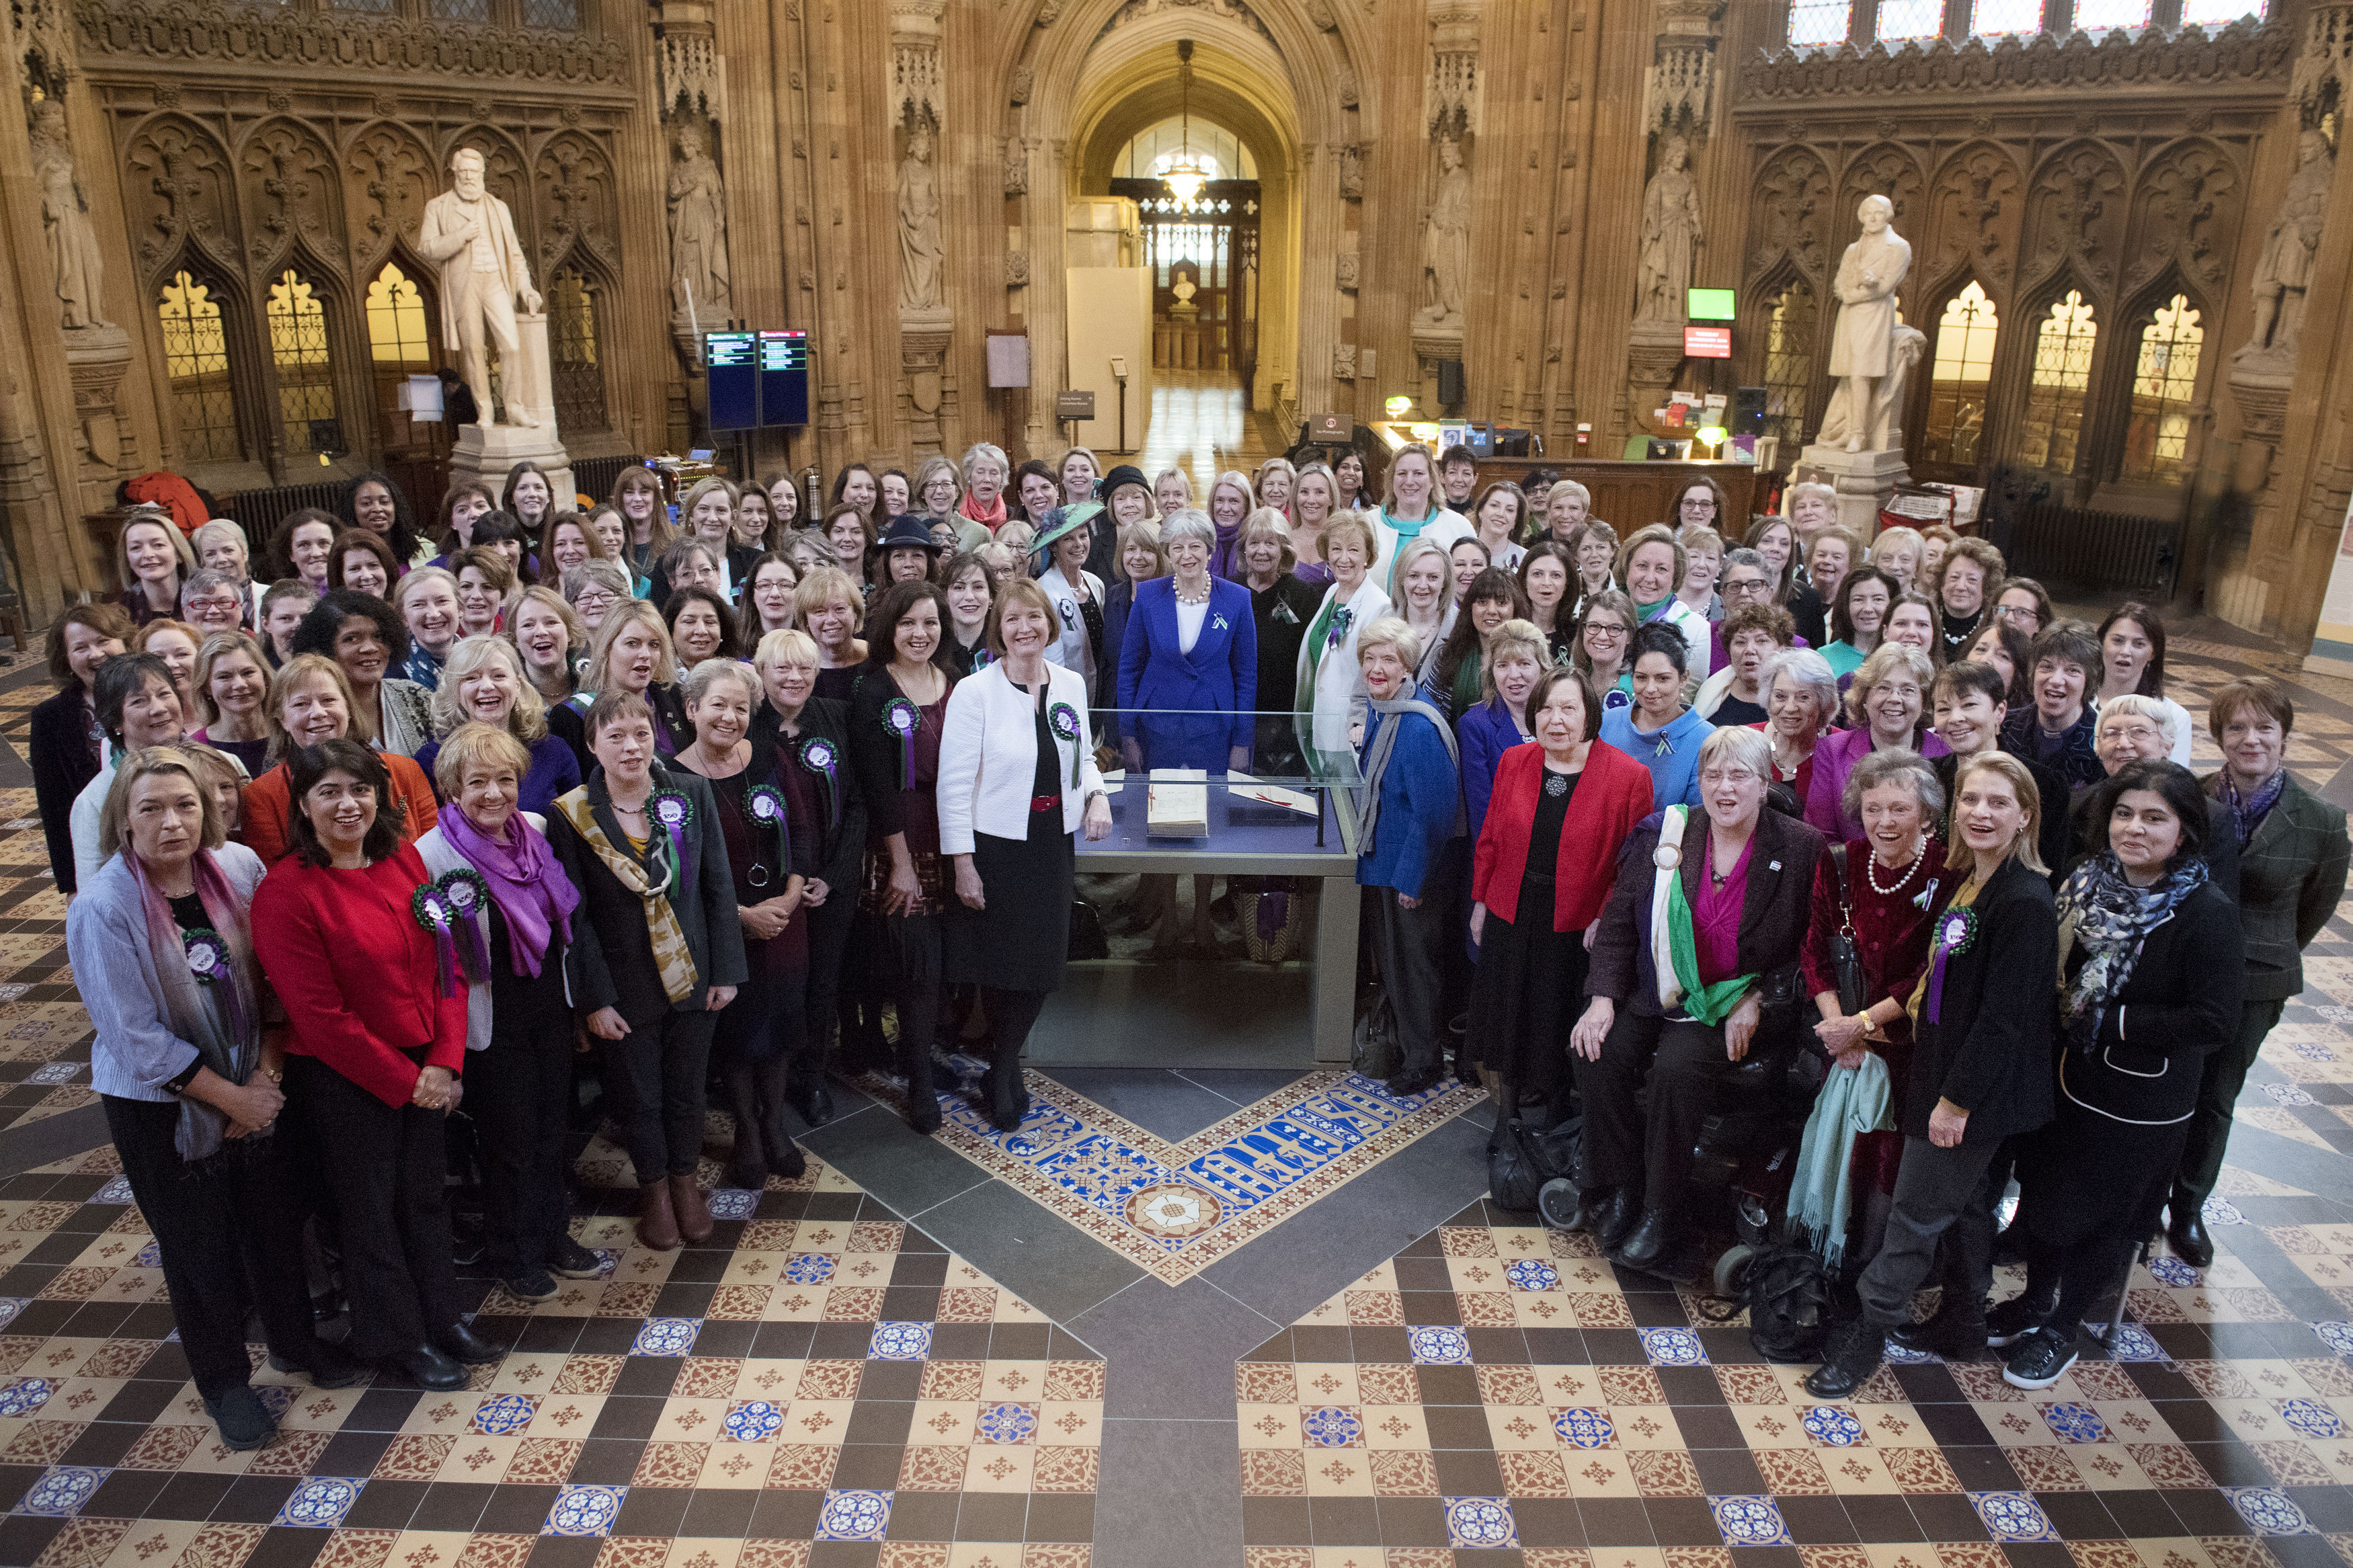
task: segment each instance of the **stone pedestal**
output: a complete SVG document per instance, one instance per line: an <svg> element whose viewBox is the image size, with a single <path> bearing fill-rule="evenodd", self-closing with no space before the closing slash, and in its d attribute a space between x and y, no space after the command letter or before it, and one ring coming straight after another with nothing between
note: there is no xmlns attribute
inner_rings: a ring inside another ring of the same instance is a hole
<svg viewBox="0 0 2353 1568"><path fill-rule="evenodd" d="M1634 426L1647 431L1652 428L1652 410L1660 407L1684 357L1684 339L1680 323L1636 321L1630 329L1627 381L1628 412Z"/></svg>
<svg viewBox="0 0 2353 1568"><path fill-rule="evenodd" d="M913 443L916 453L935 453L943 450L944 437L941 413L944 399L945 356L953 338L952 321L947 311L902 311L902 363Z"/></svg>
<svg viewBox="0 0 2353 1568"><path fill-rule="evenodd" d="M1841 447L1815 444L1805 447L1799 459L1799 469L1813 469L1837 491L1837 523L1868 542L1877 532L1879 512L1899 484L1909 480L1909 469L1900 450L1849 453Z"/></svg>
<svg viewBox="0 0 2353 1568"><path fill-rule="evenodd" d="M510 363L502 356L500 391L510 421L522 415L536 423L459 426L450 459L452 479L477 479L501 494L509 471L523 461L534 462L547 473L558 509L566 509L576 491L568 457L560 440L553 399L551 363L546 315L518 315L519 348Z"/></svg>
<svg viewBox="0 0 2353 1568"><path fill-rule="evenodd" d="M132 356L128 332L119 325L66 330L63 334L83 458L83 478L111 483L117 473L124 450L116 395Z"/></svg>
<svg viewBox="0 0 2353 1568"><path fill-rule="evenodd" d="M1450 416L1450 411L1440 396L1439 363L1447 360L1462 361L1464 337L1460 323L1451 326L1434 326L1417 322L1411 330L1411 343L1416 355L1419 390L1418 403L1434 419Z"/></svg>

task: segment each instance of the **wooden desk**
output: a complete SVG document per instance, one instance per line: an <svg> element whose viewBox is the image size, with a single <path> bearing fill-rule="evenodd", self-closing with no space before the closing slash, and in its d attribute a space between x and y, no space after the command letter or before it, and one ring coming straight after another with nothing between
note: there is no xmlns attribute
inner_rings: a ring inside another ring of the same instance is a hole
<svg viewBox="0 0 2353 1568"><path fill-rule="evenodd" d="M1725 516L1740 530L1755 509L1753 501L1759 489L1755 465L1730 462L1584 460L1542 458L1491 458L1479 462L1477 484L1482 487L1492 480L1509 479L1523 484L1533 470L1548 468L1558 477L1576 479L1591 492L1590 516L1610 522L1622 540L1636 530L1655 523L1675 524L1682 490L1699 478L1712 478L1726 495Z"/></svg>

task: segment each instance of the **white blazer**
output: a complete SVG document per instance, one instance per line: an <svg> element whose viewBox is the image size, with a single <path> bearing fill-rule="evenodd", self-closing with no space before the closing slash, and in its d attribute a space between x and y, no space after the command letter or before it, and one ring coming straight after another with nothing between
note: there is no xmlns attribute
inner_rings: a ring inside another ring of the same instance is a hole
<svg viewBox="0 0 2353 1568"><path fill-rule="evenodd" d="M1350 730L1369 714L1369 697L1356 653L1361 633L1369 623L1392 612L1391 601L1377 584L1375 574L1367 573L1353 598L1345 602L1353 616L1344 640L1320 652L1303 637L1296 671L1297 702L1313 712L1312 734L1305 743L1321 752L1354 751ZM1307 620L1312 632L1325 605L1333 605L1341 590L1336 582L1327 586L1323 605Z"/></svg>
<svg viewBox="0 0 2353 1568"><path fill-rule="evenodd" d="M1394 600L1398 592L1394 576L1398 552L1405 542L1382 510L1371 520L1377 548L1376 569L1372 574ZM1476 527L1464 516L1440 505L1414 538L1431 540L1448 550L1459 539L1476 536Z"/></svg>
<svg viewBox="0 0 2353 1568"><path fill-rule="evenodd" d="M936 796L943 854L972 854L976 832L1017 841L1028 837L1037 762L1034 697L1015 686L1001 660L956 683L950 693L940 747ZM1076 832L1082 825L1088 795L1106 789L1088 737L1089 698L1085 679L1076 672L1048 663L1049 705L1067 705L1077 719L1076 738L1055 731L1065 832ZM1074 755L1078 770L1076 788L1071 784Z"/></svg>

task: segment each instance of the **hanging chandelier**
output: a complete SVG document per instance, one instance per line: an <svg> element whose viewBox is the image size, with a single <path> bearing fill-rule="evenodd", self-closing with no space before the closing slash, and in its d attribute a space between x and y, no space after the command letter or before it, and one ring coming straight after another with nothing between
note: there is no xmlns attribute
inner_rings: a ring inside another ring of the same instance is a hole
<svg viewBox="0 0 2353 1568"><path fill-rule="evenodd" d="M1198 197L1208 178L1189 150L1189 93L1193 44L1190 39L1181 39L1177 46L1181 100L1180 149L1176 160L1164 174L1163 180L1180 209L1189 208Z"/></svg>

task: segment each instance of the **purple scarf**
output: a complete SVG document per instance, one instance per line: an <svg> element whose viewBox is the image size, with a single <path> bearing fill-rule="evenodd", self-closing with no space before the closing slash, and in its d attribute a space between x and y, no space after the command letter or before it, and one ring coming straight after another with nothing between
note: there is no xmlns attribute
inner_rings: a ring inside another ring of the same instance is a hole
<svg viewBox="0 0 2353 1568"><path fill-rule="evenodd" d="M2241 794L2227 767L2219 773L2221 799L2232 812L2238 843L2242 849L2248 845L2284 791L2288 771L2284 766L2250 794Z"/></svg>
<svg viewBox="0 0 2353 1568"><path fill-rule="evenodd" d="M196 1048L200 1063L234 1085L245 1085L259 1059L258 970L251 944L247 909L209 850L199 849L191 861L192 887L212 927L213 939L192 942L178 927L166 900L147 876L143 864L126 842L121 855L138 890L171 1029ZM206 1102L183 1095L174 1144L182 1160L194 1163L210 1159L223 1151L226 1115Z"/></svg>
<svg viewBox="0 0 2353 1568"><path fill-rule="evenodd" d="M510 818L501 840L486 838L454 801L441 807L438 822L445 840L484 878L493 900L510 925L512 968L517 974L537 978L554 926L560 922L567 943L571 939L570 917L580 902L580 895L554 859L545 838L518 812Z"/></svg>
<svg viewBox="0 0 2353 1568"><path fill-rule="evenodd" d="M1240 521L1230 527L1213 521L1216 539L1210 567L1213 575L1226 580L1239 582L1243 580L1247 574L1246 564L1241 558L1240 538L1243 524Z"/></svg>

